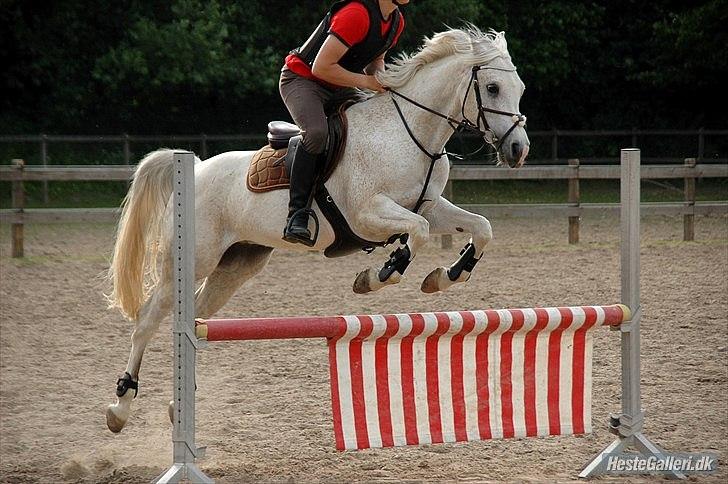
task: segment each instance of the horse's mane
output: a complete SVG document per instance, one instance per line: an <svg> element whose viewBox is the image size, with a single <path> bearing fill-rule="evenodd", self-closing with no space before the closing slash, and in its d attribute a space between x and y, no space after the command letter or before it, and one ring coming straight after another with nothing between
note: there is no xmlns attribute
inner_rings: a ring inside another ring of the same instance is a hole
<svg viewBox="0 0 728 484"><path fill-rule="evenodd" d="M453 55L461 56L465 62L471 65L485 64L498 57L504 57L507 61L511 59L507 49L507 44L504 32L497 32L491 29L486 34L470 23L464 29L452 29L438 33L430 38L425 38L424 45L413 55L403 54L391 64L387 66L387 70L376 75L383 85L394 88L400 87L407 83L423 66L448 56Z"/></svg>

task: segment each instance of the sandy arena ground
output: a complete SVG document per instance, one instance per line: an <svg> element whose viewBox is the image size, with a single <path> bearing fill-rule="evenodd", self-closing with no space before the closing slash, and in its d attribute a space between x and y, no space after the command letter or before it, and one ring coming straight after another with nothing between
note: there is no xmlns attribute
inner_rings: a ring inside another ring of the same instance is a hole
<svg viewBox="0 0 728 484"><path fill-rule="evenodd" d="M104 410L112 402L116 378L125 369L131 325L105 307L103 275L113 242L113 226L107 225L26 226L26 260L10 259L9 226L0 226L0 482L69 482L100 483L147 482L171 464L171 430L166 411L171 395L171 337L168 320L148 349L142 366L140 391L128 426L117 436L106 430ZM465 481L549 481L574 479L585 463L614 438L605 428L608 412L619 411L619 337L606 329L596 333L594 371L594 433L588 436L496 441L339 453L334 450L330 410L326 346L319 340L220 343L200 353L198 376L198 443L209 447L200 468L220 482ZM402 284L365 297L352 294L350 287L358 270L368 265L381 266L388 251L329 261L317 254L277 253L264 272L236 294L218 316L319 315L616 303L619 299L618 219L608 216L583 220L581 245L566 244L566 220L492 219L495 239L470 282L433 297L419 292L420 281L434 266L451 264L458 251L442 251L435 240L416 258ZM728 218L698 218L695 243L682 243L682 221L678 218L647 217L642 224L643 402L646 414L645 432L654 442L671 451L710 451L720 453L719 474L698 481L728 482Z"/></svg>

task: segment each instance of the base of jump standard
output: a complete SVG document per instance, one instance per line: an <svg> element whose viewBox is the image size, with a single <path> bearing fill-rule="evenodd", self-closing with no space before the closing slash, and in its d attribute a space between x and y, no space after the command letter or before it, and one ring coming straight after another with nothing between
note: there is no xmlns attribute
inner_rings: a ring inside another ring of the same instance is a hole
<svg viewBox="0 0 728 484"><path fill-rule="evenodd" d="M593 459L579 477L587 477L597 472L609 453L621 452L632 446L644 455L661 457L665 454L642 434L643 415L640 398L639 209L640 153L636 148L622 150L621 227L622 304L617 305L448 312L394 315L208 320L195 322L193 277L194 199L193 154L175 153L175 228L177 235L174 342L175 357L173 415L174 464L157 482L213 482L194 464L204 449L196 447L194 437L195 424L194 379L196 350L208 341L307 338L328 339L335 441L339 450L501 438L583 433L591 431L591 380L592 330L607 325L620 332L622 353L622 413L610 416L609 428L618 438Z"/></svg>

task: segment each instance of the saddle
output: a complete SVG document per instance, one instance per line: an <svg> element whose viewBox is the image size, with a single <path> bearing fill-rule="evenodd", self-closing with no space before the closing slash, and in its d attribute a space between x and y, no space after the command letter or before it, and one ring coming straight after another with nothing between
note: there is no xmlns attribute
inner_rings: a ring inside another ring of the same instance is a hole
<svg viewBox="0 0 728 484"><path fill-rule="evenodd" d="M338 106L328 117L328 135L327 148L317 161L318 165L323 167L314 188L314 199L322 212L333 228L335 235L335 241L323 251L326 257L341 257L360 250L371 252L377 247L382 247L396 240L400 235L394 236L387 241L368 241L357 236L351 229L348 223L324 185L339 164L347 139L347 124L345 110L355 102L350 100ZM301 130L296 125L281 121L273 121L268 124L268 143L253 155L246 178L246 185L250 191L259 193L288 188L290 184L289 176L296 151L302 140Z"/></svg>
<svg viewBox="0 0 728 484"><path fill-rule="evenodd" d="M246 182L249 190L255 192L265 192L289 187L290 183L289 175L296 151L302 139L302 134L300 128L294 124L282 121L273 121L268 124L268 144L256 152L251 160ZM323 184L331 175L338 165L346 142L347 132L347 125L345 111L353 102L344 102L328 118L328 139L326 149L317 162L323 168L318 183Z"/></svg>

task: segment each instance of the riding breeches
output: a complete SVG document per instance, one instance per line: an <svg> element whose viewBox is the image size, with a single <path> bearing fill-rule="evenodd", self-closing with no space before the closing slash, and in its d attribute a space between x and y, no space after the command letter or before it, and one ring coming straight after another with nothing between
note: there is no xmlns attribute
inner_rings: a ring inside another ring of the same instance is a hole
<svg viewBox="0 0 728 484"><path fill-rule="evenodd" d="M340 104L349 99L361 100L367 96L360 90L355 88L328 88L310 79L300 76L284 67L281 73L279 88L281 96L294 121L303 132L303 145L310 154L319 154L325 151L328 137L328 127L326 113L328 107Z"/></svg>

